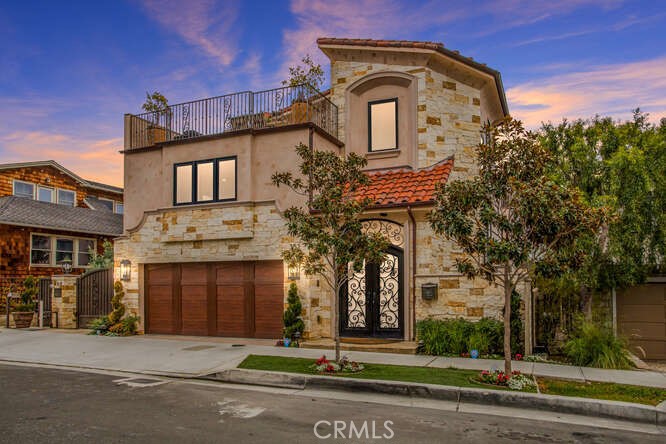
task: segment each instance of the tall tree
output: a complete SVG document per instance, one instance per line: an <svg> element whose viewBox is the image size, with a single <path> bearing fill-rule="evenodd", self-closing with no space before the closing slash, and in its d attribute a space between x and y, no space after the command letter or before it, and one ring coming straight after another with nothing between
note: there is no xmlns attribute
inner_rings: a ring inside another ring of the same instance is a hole
<svg viewBox="0 0 666 444"><path fill-rule="evenodd" d="M632 120L619 122L597 116L589 120L563 121L558 125L546 124L541 128L541 143L555 160L551 175L558 181L578 188L592 205L609 207L610 215L604 237L587 239L593 253L577 273L564 276L563 280L571 287L605 290L643 283L649 273L666 272L666 173L666 119L662 119L659 125L649 124L648 115L636 108Z"/></svg>
<svg viewBox="0 0 666 444"><path fill-rule="evenodd" d="M287 80L283 80L282 84L286 86L299 86L305 84L312 86L315 90L319 91L324 81L324 72L320 64L314 62L309 54L307 54L301 58L301 64L299 65L289 67L289 76Z"/></svg>
<svg viewBox="0 0 666 444"><path fill-rule="evenodd" d="M389 243L379 233L367 234L362 227L361 218L371 201L358 195L360 188L370 182L368 176L361 171L368 164L366 159L353 153L344 158L332 152L312 150L304 144L300 144L295 148L300 159L299 176L289 172L275 172L271 181L277 186L287 186L297 193L308 198L309 206L288 208L285 212L288 234L297 238L300 243L283 252L283 258L288 263L301 263L306 274L320 276L327 284L330 290L336 316L340 313L340 291L346 285L350 268L359 272L366 262L381 263ZM340 361L340 323L336 322L334 328L336 361Z"/></svg>
<svg viewBox="0 0 666 444"><path fill-rule="evenodd" d="M476 150L480 175L467 180L454 181L437 187L435 208L429 215L431 225L434 231L459 245L465 256L456 261L458 270L470 279L481 277L504 289L504 347L505 373L511 374L511 295L521 281L532 280L538 275L554 275L580 263L586 251L575 247L577 239L583 234L596 232L602 219L602 212L587 205L576 190L557 184L546 175L552 158L540 145L536 136L524 129L521 122L508 118L498 124L485 127L486 142L479 145Z"/></svg>

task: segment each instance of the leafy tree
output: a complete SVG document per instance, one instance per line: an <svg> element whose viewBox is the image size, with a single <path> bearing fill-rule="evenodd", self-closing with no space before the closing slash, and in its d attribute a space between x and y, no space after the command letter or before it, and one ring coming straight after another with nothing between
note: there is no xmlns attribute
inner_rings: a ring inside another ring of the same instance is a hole
<svg viewBox="0 0 666 444"><path fill-rule="evenodd" d="M292 282L289 289L287 302L288 306L283 315L284 331L284 336L293 339L294 334L297 333L302 334L304 329L304 324L301 315L302 305L298 293L298 289L296 283Z"/></svg>
<svg viewBox="0 0 666 444"><path fill-rule="evenodd" d="M164 95L157 91L155 91L151 93L146 92L146 101L142 105L142 109L146 112L153 113L153 122L155 125L159 124L160 115L169 116L170 112L170 108L168 103L168 99Z"/></svg>
<svg viewBox="0 0 666 444"><path fill-rule="evenodd" d="M602 290L626 287L644 282L648 274L666 271L666 177L666 119L662 119L659 125L650 124L647 115L636 108L632 121L618 122L597 116L590 120L562 121L559 125L544 124L541 131L542 146L556 159L551 174L555 180L578 188L592 205L608 207L611 215L605 228L603 237L589 237L585 240L592 253L577 273L564 275L555 285L555 289L567 289L580 292L587 289Z"/></svg>
<svg viewBox="0 0 666 444"><path fill-rule="evenodd" d="M105 269L113 267L114 255L113 245L110 241L106 240L103 243L103 253L98 255L97 251L90 248L89 253L91 257L89 265L92 269Z"/></svg>
<svg viewBox="0 0 666 444"><path fill-rule="evenodd" d="M368 164L366 159L353 153L344 158L332 152L312 150L304 144L298 144L296 151L301 160L299 167L300 175L295 175L290 172L275 172L271 181L277 186L286 186L309 200L309 207L291 207L284 212L288 234L297 238L301 242L282 253L286 263L301 263L306 274L320 276L330 289L336 315L340 313L339 291L346 285L350 268L359 272L366 262L381 263L389 243L379 233L367 234L362 230L361 217L372 200L357 196L358 189L370 182L368 176L361 171ZM334 328L336 361L340 361L340 325L337 321Z"/></svg>
<svg viewBox="0 0 666 444"><path fill-rule="evenodd" d="M300 65L289 67L289 78L281 83L286 86L297 86L305 84L309 84L318 91L319 91L324 82L324 72L320 64L314 62L309 54L306 54L301 60L302 65Z"/></svg>
<svg viewBox="0 0 666 444"><path fill-rule="evenodd" d="M577 239L583 234L596 232L604 214L586 204L578 191L556 183L546 175L552 159L540 145L535 135L525 130L521 122L508 118L497 124L485 127L487 142L479 145L476 150L479 167L479 176L438 186L436 194L436 206L429 216L431 226L435 232L455 242L464 251L464 258L456 260L458 270L469 278L481 277L504 289L504 347L505 373L511 374L511 296L519 282L533 279L538 275L554 275L577 265L585 254L583 249L575 248Z"/></svg>

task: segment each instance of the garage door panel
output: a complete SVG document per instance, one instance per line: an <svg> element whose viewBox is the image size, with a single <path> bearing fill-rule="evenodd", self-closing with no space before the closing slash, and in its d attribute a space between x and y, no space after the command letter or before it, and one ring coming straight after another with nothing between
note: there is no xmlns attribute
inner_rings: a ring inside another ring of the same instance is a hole
<svg viewBox="0 0 666 444"><path fill-rule="evenodd" d="M181 285L181 292L182 334L189 335L208 335L208 312L207 285Z"/></svg>
<svg viewBox="0 0 666 444"><path fill-rule="evenodd" d="M619 324L619 332L625 337L629 339L651 339L658 340L666 337L666 324L662 323L636 322L627 322Z"/></svg>
<svg viewBox="0 0 666 444"><path fill-rule="evenodd" d="M666 319L664 311L664 304L658 305L627 305L622 307L618 307L618 322L632 322L636 321L645 322L654 322L665 323Z"/></svg>
<svg viewBox="0 0 666 444"><path fill-rule="evenodd" d="M175 315L174 311L173 278L173 267L168 264L149 265L146 270L147 278L146 294L147 314L147 328L149 333L168 334L174 333L176 329L174 323Z"/></svg>
<svg viewBox="0 0 666 444"><path fill-rule="evenodd" d="M633 305L663 305L666 301L666 285L652 284L647 284L634 287L621 291L618 291L617 296L617 302L618 306Z"/></svg>
<svg viewBox="0 0 666 444"><path fill-rule="evenodd" d="M255 319L255 337L262 338L279 338L282 334L283 326L282 317L284 309L284 268L281 261L261 261L255 263L255 289L254 293Z"/></svg>
<svg viewBox="0 0 666 444"><path fill-rule="evenodd" d="M662 360L666 359L666 341L654 340L632 340L629 348L632 353L643 359L658 360Z"/></svg>
<svg viewBox="0 0 666 444"><path fill-rule="evenodd" d="M240 282L251 281L252 279L252 273L251 263L245 262L224 262L222 263L216 264L216 270L215 277L217 285L232 284L236 284Z"/></svg>
<svg viewBox="0 0 666 444"><path fill-rule="evenodd" d="M255 267L254 278L256 283L261 284L265 283L270 284L283 284L284 269L282 261L260 261L255 263Z"/></svg>
<svg viewBox="0 0 666 444"><path fill-rule="evenodd" d="M617 309L618 331L630 340L630 349L640 357L647 359L666 359L666 284L654 283L630 288L617 293Z"/></svg>
<svg viewBox="0 0 666 444"><path fill-rule="evenodd" d="M246 294L246 287L243 285L236 285L217 286L217 334L221 336L242 337L249 335L248 320L251 315Z"/></svg>

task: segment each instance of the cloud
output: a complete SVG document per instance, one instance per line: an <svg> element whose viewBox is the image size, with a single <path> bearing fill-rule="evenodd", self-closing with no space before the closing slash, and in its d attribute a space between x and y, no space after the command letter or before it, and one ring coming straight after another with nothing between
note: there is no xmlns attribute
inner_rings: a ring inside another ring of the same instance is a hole
<svg viewBox="0 0 666 444"><path fill-rule="evenodd" d="M139 0L142 6L150 17L168 30L177 34L190 44L198 47L208 55L216 60L222 68L232 64L238 52L236 42L234 28L238 14L238 8L236 3L228 0L220 4L213 0L190 1L186 0Z"/></svg>
<svg viewBox="0 0 666 444"><path fill-rule="evenodd" d="M62 133L41 131L28 131L20 130L0 135L0 153L4 162L20 162L53 159L82 177L111 185L122 186L123 182L123 156L117 152L123 148L123 138L97 139L90 137L77 137Z"/></svg>
<svg viewBox="0 0 666 444"><path fill-rule="evenodd" d="M628 118L631 114L631 110L637 107L650 113L654 121L666 116L666 56L652 59L622 64L592 66L587 69L560 75L554 75L538 80L524 83L507 89L507 95L512 115L524 121L527 126L533 128L537 127L543 122L551 121L556 122L564 118L570 119L591 117L597 114L619 118Z"/></svg>

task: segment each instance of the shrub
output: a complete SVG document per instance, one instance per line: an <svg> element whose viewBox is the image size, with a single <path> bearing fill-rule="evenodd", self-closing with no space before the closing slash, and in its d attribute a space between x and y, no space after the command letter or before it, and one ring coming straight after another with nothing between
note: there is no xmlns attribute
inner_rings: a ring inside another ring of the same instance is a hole
<svg viewBox="0 0 666 444"><path fill-rule="evenodd" d="M88 334L95 335L104 335L108 332L110 324L109 321L108 316L104 316L93 320L89 325L90 330L92 331Z"/></svg>
<svg viewBox="0 0 666 444"><path fill-rule="evenodd" d="M131 315L124 318L118 323L109 328L109 332L122 336L127 336L136 334L137 329L138 325L139 317Z"/></svg>
<svg viewBox="0 0 666 444"><path fill-rule="evenodd" d="M461 318L442 320L428 319L417 322L417 337L423 344L423 353L431 355L446 355L451 354L458 355L469 352L473 348L477 349L481 354L496 353L502 350L503 324L495 319L483 318L477 322L472 322Z"/></svg>
<svg viewBox="0 0 666 444"><path fill-rule="evenodd" d="M23 282L23 290L21 293L20 302L13 304L13 311L20 312L30 312L35 310L36 304L36 299L39 292L38 285L38 279L32 276L27 276Z"/></svg>
<svg viewBox="0 0 666 444"><path fill-rule="evenodd" d="M564 353L573 364L581 366L585 366L609 369L625 369L632 368L633 364L628 355L626 344L624 340L615 336L611 330L606 328L601 328L596 324L580 319L564 347Z"/></svg>
<svg viewBox="0 0 666 444"><path fill-rule="evenodd" d="M292 282L289 289L287 302L288 304L287 308L284 313L283 317L284 333L284 337L292 339L296 333L302 334L304 329L304 324L301 315L302 305L298 293L297 285L293 282Z"/></svg>

